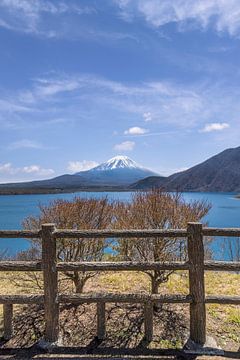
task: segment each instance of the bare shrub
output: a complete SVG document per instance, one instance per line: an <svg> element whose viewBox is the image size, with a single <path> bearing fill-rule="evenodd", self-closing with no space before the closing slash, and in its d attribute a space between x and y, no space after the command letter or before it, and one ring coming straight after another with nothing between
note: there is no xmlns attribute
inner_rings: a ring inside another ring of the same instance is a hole
<svg viewBox="0 0 240 360"><path fill-rule="evenodd" d="M93 229L103 229L111 227L112 217L112 207L107 198L95 199L84 199L76 197L73 201L60 200L56 200L46 206L40 206L40 216L31 216L24 220L23 225L25 229L39 229L43 223L54 223L58 228L82 230ZM101 261L104 255L104 251L109 244L105 239L83 238L62 239L57 239L57 259L60 261L82 261ZM73 282L76 293L81 293L87 280L97 275L96 272L88 272L73 271L69 272L64 272L65 276ZM41 251L41 241L38 239L33 239L31 249L26 252L21 254L31 258L32 254L36 258L40 257Z"/></svg>
<svg viewBox="0 0 240 360"><path fill-rule="evenodd" d="M131 202L127 203L119 202L115 204L115 228L122 229L153 229L186 228L188 222L198 221L204 217L208 212L211 206L206 201L195 201L191 203L187 203L183 198L181 194L175 193L168 193L158 189L144 192L137 192L133 194ZM119 254L121 259L131 261L144 261L142 262L155 261L164 262L176 260L186 260L186 247L185 242L179 239L161 238L148 238L146 239L120 239L115 246ZM152 293L158 293L159 285L168 280L169 276L172 272L156 270L157 271L144 271L150 277L151 283L151 289Z"/></svg>
<svg viewBox="0 0 240 360"><path fill-rule="evenodd" d="M24 222L24 229L39 229L43 223L55 223L57 228L78 229L104 229L113 227L119 229L153 229L186 228L188 222L201 220L209 212L210 206L206 201L195 201L189 204L184 200L181 194L164 192L159 189L154 189L150 191L134 193L130 202L124 202L120 201L112 203L108 202L107 198L97 199L86 199L76 198L72 201L57 200L46 206L40 206L40 216L29 216ZM157 261L164 262L178 260L186 260L186 242L180 239L158 238L149 238L147 239L120 239L113 242L113 248L121 259L131 261ZM57 257L59 261L99 261L103 259L105 250L111 240L101 239L85 239L75 238L73 239L58 239L57 246ZM97 272L87 272L71 271L63 274L73 282L76 292L81 293L87 280L95 276ZM151 281L151 288L153 293L158 293L159 285L168 280L171 271L145 271ZM20 256L27 255L29 259L36 258L41 254L41 243L40 239L34 239L30 250Z"/></svg>

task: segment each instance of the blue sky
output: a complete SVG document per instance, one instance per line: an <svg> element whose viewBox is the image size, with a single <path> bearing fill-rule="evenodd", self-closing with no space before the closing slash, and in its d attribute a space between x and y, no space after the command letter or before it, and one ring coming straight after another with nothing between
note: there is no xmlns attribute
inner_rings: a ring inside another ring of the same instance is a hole
<svg viewBox="0 0 240 360"><path fill-rule="evenodd" d="M29 180L53 177L63 173L72 173L89 168L114 156L121 154L129 156L141 164L165 175L190 167L227 148L239 146L240 114L240 0L58 0L0 0L0 124L1 128L0 159L0 182Z"/></svg>

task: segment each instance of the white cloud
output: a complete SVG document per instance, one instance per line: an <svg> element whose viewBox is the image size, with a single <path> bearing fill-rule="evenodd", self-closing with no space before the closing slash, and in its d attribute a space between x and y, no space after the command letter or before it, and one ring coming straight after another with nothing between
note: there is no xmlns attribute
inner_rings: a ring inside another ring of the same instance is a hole
<svg viewBox="0 0 240 360"><path fill-rule="evenodd" d="M153 0L114 0L118 4L121 10L122 17L127 21L131 21L135 18L143 17L148 24L155 27L160 27L169 23L174 23L178 24L181 30L185 25L194 25L204 29L211 27L220 33L225 31L234 36L240 35L240 4L239 0L163 0L159 1Z"/></svg>
<svg viewBox="0 0 240 360"><path fill-rule="evenodd" d="M26 139L22 139L24 140L21 140L14 142L10 144L9 144L8 148L9 150L13 150L24 149L24 148L29 149L42 149L43 147L43 145L37 142L30 140Z"/></svg>
<svg viewBox="0 0 240 360"><path fill-rule="evenodd" d="M139 127L135 126L137 127L132 127L125 131L124 132L125 135L142 135L147 133L148 131L149 130Z"/></svg>
<svg viewBox="0 0 240 360"><path fill-rule="evenodd" d="M143 112L143 117L146 122L151 121L152 120L152 116L151 112L145 112L144 114Z"/></svg>
<svg viewBox="0 0 240 360"><path fill-rule="evenodd" d="M3 164L0 164L0 173L6 173L8 174L13 172L13 169L11 163L7 163Z"/></svg>
<svg viewBox="0 0 240 360"><path fill-rule="evenodd" d="M98 164L97 162L89 160L85 160L81 161L69 161L67 169L68 170L71 172L76 173L76 172L85 171L97 166Z"/></svg>
<svg viewBox="0 0 240 360"><path fill-rule="evenodd" d="M1 183L6 182L10 182L24 181L33 180L41 178L45 178L51 176L55 173L53 169L49 168L44 168L38 165L31 165L20 167L15 167L10 163L3 163L5 164L0 164L0 181Z"/></svg>
<svg viewBox="0 0 240 360"><path fill-rule="evenodd" d="M89 6L87 1L86 5L80 4L79 0L23 0L0 0L0 26L8 30L24 33L43 38L50 38L76 39L81 38L97 42L112 42L121 41L126 39L132 41L138 41L135 35L127 32L118 32L103 30L100 26L92 25L90 21L82 21L82 17L89 17L97 14L97 7L94 3Z"/></svg>
<svg viewBox="0 0 240 360"><path fill-rule="evenodd" d="M131 141L125 141L119 144L117 144L114 146L114 150L119 151L132 151L135 145L135 142Z"/></svg>
<svg viewBox="0 0 240 360"><path fill-rule="evenodd" d="M32 87L28 89L23 89L18 92L10 94L4 90L0 90L0 125L2 129L6 128L15 129L45 126L61 126L66 123L70 126L80 121L95 121L101 112L116 116L116 118L124 116L138 121L139 117L143 117L147 121L155 121L155 134L161 134L168 133L171 125L171 131L198 129L211 122L213 118L218 118L219 123L225 123L226 118L231 118L231 126L238 126L239 122L238 115L240 111L240 105L239 101L240 91L238 87L222 83L212 85L206 82L183 85L172 82L160 81L131 84L118 82L91 75L78 74L70 75L55 74L51 77L39 79L32 82ZM148 132L141 136L149 136L152 134ZM157 129L156 124L161 124L161 128ZM27 97L18 95L28 93ZM224 97L224 103L220 100ZM151 112L145 110L151 108Z"/></svg>
<svg viewBox="0 0 240 360"><path fill-rule="evenodd" d="M202 130L199 131L202 132L206 132L204 133L208 132L217 131L221 131L230 127L231 126L227 123L209 123L211 124L206 124Z"/></svg>
<svg viewBox="0 0 240 360"><path fill-rule="evenodd" d="M25 166L19 170L22 172L28 174L35 174L41 176L46 176L54 174L54 170L52 169L47 169L43 168L38 165L32 165L28 166Z"/></svg>
<svg viewBox="0 0 240 360"><path fill-rule="evenodd" d="M61 0L63 1L39 0L1 0L0 5L0 26L10 30L34 34L39 36L43 36L51 38L59 36L62 33L58 27L58 20L61 21L64 14L87 15L95 11L93 9L87 6L81 6L77 3ZM45 16L52 17L53 21L44 21Z"/></svg>

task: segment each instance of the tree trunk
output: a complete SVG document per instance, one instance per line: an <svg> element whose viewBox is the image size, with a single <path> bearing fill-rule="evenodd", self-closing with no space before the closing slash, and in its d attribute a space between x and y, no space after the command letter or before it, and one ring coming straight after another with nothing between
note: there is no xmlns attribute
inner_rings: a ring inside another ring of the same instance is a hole
<svg viewBox="0 0 240 360"><path fill-rule="evenodd" d="M82 281L78 281L76 284L74 281L75 287L75 292L80 294L81 293L83 292L84 283Z"/></svg>
<svg viewBox="0 0 240 360"><path fill-rule="evenodd" d="M80 294L81 293L83 292L83 288L85 284L85 279L80 277L78 273L76 272L74 275L73 282L75 286L75 292Z"/></svg>
<svg viewBox="0 0 240 360"><path fill-rule="evenodd" d="M153 277L151 277L151 293L154 294L158 294L159 285L159 281L158 283L156 276L155 275L155 273Z"/></svg>
<svg viewBox="0 0 240 360"><path fill-rule="evenodd" d="M151 293L154 294L158 294L159 292L159 281L157 279L157 274L154 272L153 276L151 278ZM154 305L153 303L153 309L156 313L160 308L160 304L155 303Z"/></svg>

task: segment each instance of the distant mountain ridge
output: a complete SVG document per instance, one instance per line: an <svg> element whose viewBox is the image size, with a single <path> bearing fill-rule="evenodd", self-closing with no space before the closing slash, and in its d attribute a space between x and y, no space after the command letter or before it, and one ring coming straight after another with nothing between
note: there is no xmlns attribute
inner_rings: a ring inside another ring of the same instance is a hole
<svg viewBox="0 0 240 360"><path fill-rule="evenodd" d="M135 189L148 189L150 183L151 187L161 187L168 191L179 191L220 192L240 192L240 147L228 149L193 167L189 169L172 175L164 179L160 177L156 177L149 183L149 178L147 178L135 184Z"/></svg>
<svg viewBox="0 0 240 360"><path fill-rule="evenodd" d="M134 190L141 190L150 189L156 187L163 187L165 183L167 178L162 176L150 176L146 178L145 178L134 183L129 186L129 189Z"/></svg>
<svg viewBox="0 0 240 360"><path fill-rule="evenodd" d="M118 156L107 161L89 170L79 172L73 175L66 174L47 180L7 184L0 184L0 194L40 193L86 191L124 191L145 190L157 187L169 191L224 192L240 192L240 147L228 149L189 169L172 175L168 177L160 176L149 170L144 168L126 156Z"/></svg>
<svg viewBox="0 0 240 360"><path fill-rule="evenodd" d="M72 175L66 174L51 179L27 182L17 183L0 184L0 193L4 194L23 193L34 193L63 192L87 190L98 191L108 190L110 191L114 190L118 191L127 190L128 186L133 183L150 176L156 176L157 174L139 165L134 161L126 156L117 156L87 171L82 171Z"/></svg>

